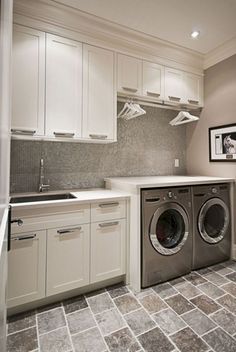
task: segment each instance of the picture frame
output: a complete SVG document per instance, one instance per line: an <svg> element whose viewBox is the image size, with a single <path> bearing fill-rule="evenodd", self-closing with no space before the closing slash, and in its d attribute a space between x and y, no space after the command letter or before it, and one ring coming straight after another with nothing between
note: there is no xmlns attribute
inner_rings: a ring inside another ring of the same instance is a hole
<svg viewBox="0 0 236 352"><path fill-rule="evenodd" d="M209 162L236 162L236 123L233 124L223 125L209 128Z"/></svg>

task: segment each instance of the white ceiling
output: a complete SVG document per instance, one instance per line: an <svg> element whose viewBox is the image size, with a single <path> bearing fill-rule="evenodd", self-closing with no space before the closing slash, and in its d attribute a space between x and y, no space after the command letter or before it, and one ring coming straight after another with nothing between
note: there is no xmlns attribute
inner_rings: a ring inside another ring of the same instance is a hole
<svg viewBox="0 0 236 352"><path fill-rule="evenodd" d="M236 0L55 0L56 2L65 4L111 21L162 39L205 54L214 49L220 45L236 36ZM191 30L200 30L200 39L194 40L190 37Z"/></svg>

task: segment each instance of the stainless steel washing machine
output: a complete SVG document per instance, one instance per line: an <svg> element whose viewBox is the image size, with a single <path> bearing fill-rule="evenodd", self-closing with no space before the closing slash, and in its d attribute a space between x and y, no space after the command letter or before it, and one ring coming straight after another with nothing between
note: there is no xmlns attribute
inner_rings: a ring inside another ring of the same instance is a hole
<svg viewBox="0 0 236 352"><path fill-rule="evenodd" d="M191 271L192 261L192 220L191 197L191 192L190 187L175 187L166 189L145 189L141 191L141 219L142 223L141 250L142 266L141 271L142 275L141 280L143 288L175 278Z"/></svg>
<svg viewBox="0 0 236 352"><path fill-rule="evenodd" d="M230 208L229 184L218 184L216 185L204 185L192 187L193 205L193 224L194 228L193 235L193 269L197 269L218 263L229 259L231 248L231 231Z"/></svg>

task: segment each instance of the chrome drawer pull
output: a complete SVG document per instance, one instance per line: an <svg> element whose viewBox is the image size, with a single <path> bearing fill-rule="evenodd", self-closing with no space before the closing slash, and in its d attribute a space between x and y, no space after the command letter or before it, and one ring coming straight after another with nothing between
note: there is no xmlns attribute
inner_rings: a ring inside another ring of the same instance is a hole
<svg viewBox="0 0 236 352"><path fill-rule="evenodd" d="M11 129L11 131L13 134L28 135L34 135L36 132L36 130L30 130L32 131L28 130L14 129Z"/></svg>
<svg viewBox="0 0 236 352"><path fill-rule="evenodd" d="M199 104L199 101L197 100L188 99L188 102L191 104Z"/></svg>
<svg viewBox="0 0 236 352"><path fill-rule="evenodd" d="M102 208L106 208L110 207L119 206L119 202L114 202L112 203L107 203L99 204L99 207Z"/></svg>
<svg viewBox="0 0 236 352"><path fill-rule="evenodd" d="M27 240L34 239L36 236L36 234L32 234L32 235L19 236L11 239L14 241L18 241Z"/></svg>
<svg viewBox="0 0 236 352"><path fill-rule="evenodd" d="M119 221L116 221L114 222L101 223L100 222L99 227L104 228L112 226L115 226L119 224Z"/></svg>
<svg viewBox="0 0 236 352"><path fill-rule="evenodd" d="M148 91L147 89L146 93L149 95L151 95L159 97L160 95L160 93L152 92L154 91Z"/></svg>
<svg viewBox="0 0 236 352"><path fill-rule="evenodd" d="M97 134L89 134L89 137L93 139L102 139L103 140L108 138L108 136L107 135Z"/></svg>
<svg viewBox="0 0 236 352"><path fill-rule="evenodd" d="M179 97L173 96L169 96L169 99L172 100L180 101L182 99Z"/></svg>
<svg viewBox="0 0 236 352"><path fill-rule="evenodd" d="M64 132L66 133L60 132L53 132L56 137L67 137L71 138L74 137L75 133L70 133Z"/></svg>
<svg viewBox="0 0 236 352"><path fill-rule="evenodd" d="M132 92L136 92L139 90L135 88L126 87L122 86L122 89L125 90Z"/></svg>
<svg viewBox="0 0 236 352"><path fill-rule="evenodd" d="M64 234L69 233L73 233L73 232L81 230L82 227L81 226L79 227L71 228L59 230L57 230L57 233L61 235Z"/></svg>

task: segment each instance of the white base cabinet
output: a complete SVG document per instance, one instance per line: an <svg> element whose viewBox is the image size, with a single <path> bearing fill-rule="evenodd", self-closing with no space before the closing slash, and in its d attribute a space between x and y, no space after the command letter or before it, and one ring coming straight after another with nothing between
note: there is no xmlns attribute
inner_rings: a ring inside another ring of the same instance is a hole
<svg viewBox="0 0 236 352"><path fill-rule="evenodd" d="M106 222L96 223L91 224L91 283L97 282L121 275L125 273L125 232L126 221L124 220L114 220Z"/></svg>
<svg viewBox="0 0 236 352"><path fill-rule="evenodd" d="M11 246L11 250L8 255L8 300L7 298L8 307L11 307L30 302L45 297L45 285L46 263L46 231L35 231L33 232L17 234L12 236Z"/></svg>
<svg viewBox="0 0 236 352"><path fill-rule="evenodd" d="M89 224L84 225L80 225L67 228L51 229L47 231L47 286L46 295L48 296L81 287L89 284L89 255L90 241Z"/></svg>

